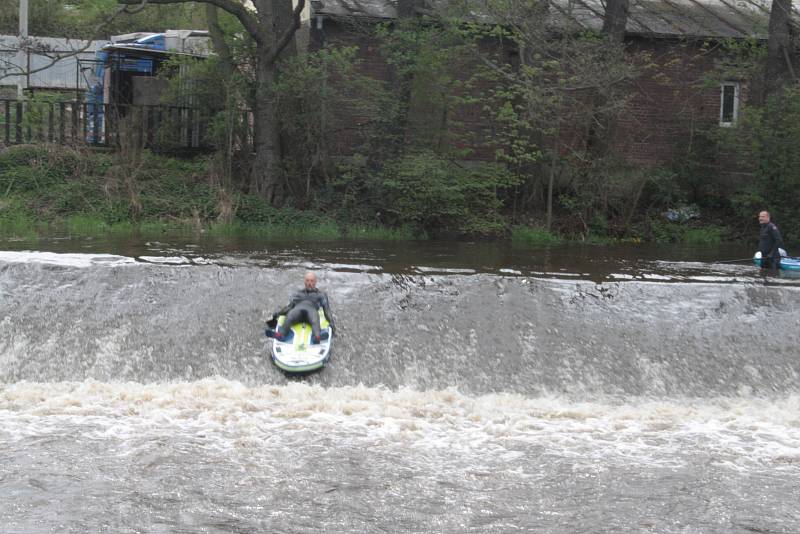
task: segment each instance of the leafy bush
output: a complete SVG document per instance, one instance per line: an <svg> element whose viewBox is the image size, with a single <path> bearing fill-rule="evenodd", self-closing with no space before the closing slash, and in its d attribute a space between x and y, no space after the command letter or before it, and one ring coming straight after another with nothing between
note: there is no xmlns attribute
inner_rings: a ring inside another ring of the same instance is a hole
<svg viewBox="0 0 800 534"><path fill-rule="evenodd" d="M535 245L552 244L558 243L562 240L558 236L544 228L534 227L515 227L512 231L512 240Z"/></svg>
<svg viewBox="0 0 800 534"><path fill-rule="evenodd" d="M720 244L727 232L725 228L714 226L699 228L691 228L686 230L681 241L688 244Z"/></svg>
<svg viewBox="0 0 800 534"><path fill-rule="evenodd" d="M497 195L498 191L512 186L516 183L513 176L500 167L487 165L469 168L458 165L429 152L424 152L403 157L387 165L380 177L380 186L384 193L384 210L393 216L397 225L410 225L421 231L432 234L452 234L486 236L506 234L506 222L500 213L502 204Z"/></svg>
<svg viewBox="0 0 800 534"><path fill-rule="evenodd" d="M653 240L659 243L674 243L682 241L686 232L687 228L682 224L656 220L650 220L650 229L653 236Z"/></svg>
<svg viewBox="0 0 800 534"><path fill-rule="evenodd" d="M800 235L800 205L797 201L797 192L800 188L800 151L796 150L800 143L800 88L792 86L770 97L764 107L743 108L738 126L721 133L721 145L728 153L736 155L741 166L753 170L753 177L733 194L733 206L738 216L747 221L754 221L759 210L768 209L784 233L784 237Z"/></svg>
<svg viewBox="0 0 800 534"><path fill-rule="evenodd" d="M56 184L79 177L86 173L102 169L104 163L103 158L86 158L86 155L74 150L46 145L19 145L5 149L0 155L0 194L7 194L11 192L42 191Z"/></svg>

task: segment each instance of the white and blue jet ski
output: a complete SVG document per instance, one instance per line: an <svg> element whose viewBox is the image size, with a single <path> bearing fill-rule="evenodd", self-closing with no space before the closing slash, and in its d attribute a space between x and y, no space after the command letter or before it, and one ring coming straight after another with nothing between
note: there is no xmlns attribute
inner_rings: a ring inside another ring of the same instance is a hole
<svg viewBox="0 0 800 534"><path fill-rule="evenodd" d="M319 309L320 319L320 326L321 342L312 344L312 332L311 325L307 323L300 323L293 325L286 337L280 340L273 338L271 357L275 365L283 371L291 373L306 373L322 368L327 362L330 356L332 336L332 331L323 311ZM277 326L281 326L286 319L286 315L280 315L277 319Z"/></svg>
<svg viewBox="0 0 800 534"><path fill-rule="evenodd" d="M781 258L780 269L788 271L800 271L800 257L789 257L784 249L780 248L779 251ZM753 260L756 265L760 267L762 266L762 254L760 251L755 253Z"/></svg>

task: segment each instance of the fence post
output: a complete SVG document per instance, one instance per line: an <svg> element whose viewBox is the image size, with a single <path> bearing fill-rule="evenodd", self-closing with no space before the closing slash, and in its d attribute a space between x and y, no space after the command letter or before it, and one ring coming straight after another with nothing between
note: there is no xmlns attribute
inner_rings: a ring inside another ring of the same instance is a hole
<svg viewBox="0 0 800 534"><path fill-rule="evenodd" d="M49 142L53 143L55 139L54 124L54 105L52 102L48 104L48 133L47 137Z"/></svg>
<svg viewBox="0 0 800 534"><path fill-rule="evenodd" d="M63 145L65 142L65 128L64 124L65 120L65 103L60 101L59 106L59 143Z"/></svg>
<svg viewBox="0 0 800 534"><path fill-rule="evenodd" d="M71 113L72 131L72 142L77 144L78 140L78 130L80 110L79 106L80 102L76 100L75 102L71 103L70 109ZM83 140L85 143L85 138Z"/></svg>
<svg viewBox="0 0 800 534"><path fill-rule="evenodd" d="M6 99L5 104L5 144L10 146L11 142L11 135L10 137L11 129L11 101Z"/></svg>
<svg viewBox="0 0 800 534"><path fill-rule="evenodd" d="M16 106L15 128L16 140L15 138L17 144L22 144L24 141L23 136L22 123L23 109L23 105L21 101L17 101Z"/></svg>
<svg viewBox="0 0 800 534"><path fill-rule="evenodd" d="M82 119L82 126L83 142L87 142L88 138L88 127L89 129L88 120L88 103L84 103L78 107L81 113ZM95 111L97 107L95 103Z"/></svg>

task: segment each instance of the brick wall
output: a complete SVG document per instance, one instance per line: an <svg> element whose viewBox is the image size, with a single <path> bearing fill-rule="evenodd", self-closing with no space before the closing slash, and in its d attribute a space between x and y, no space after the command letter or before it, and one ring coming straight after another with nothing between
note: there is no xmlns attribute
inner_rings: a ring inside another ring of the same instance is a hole
<svg viewBox="0 0 800 534"><path fill-rule="evenodd" d="M649 53L653 66L645 70L642 76L634 82L633 94L619 120L615 142L616 152L631 162L652 165L666 165L680 157L693 128L712 126L719 122L720 91L719 84L709 82L718 54L704 50L698 43L684 43L669 40L637 39L630 44L633 51Z"/></svg>
<svg viewBox="0 0 800 534"><path fill-rule="evenodd" d="M712 71L717 55L696 43L662 39L632 38L629 44L633 53L646 52L651 66L643 70L643 75L632 83L632 93L618 121L613 146L616 153L630 162L650 166L667 166L680 156L692 129L717 124L719 119L720 91L718 83L709 85L705 80ZM318 48L324 43L328 45L357 47L361 73L388 82L392 79L392 71L381 54L379 43L370 36L367 21L354 24L326 19L322 32L315 27L311 33L311 48ZM452 134L448 140L458 148L471 149L466 159L492 161L495 149L485 143L495 128L479 105L461 105L447 111L447 120ZM342 126L342 132L350 132L341 138L341 150L345 153L359 141L359 122L369 118L344 114L340 119L351 124ZM582 143L585 125L573 125L562 127L562 147ZM428 110L431 123L442 119L437 112ZM425 120L426 108L417 108L418 118ZM461 74L465 80L471 75L468 68ZM477 87L470 90L476 94L486 87ZM509 54L508 50L499 53Z"/></svg>

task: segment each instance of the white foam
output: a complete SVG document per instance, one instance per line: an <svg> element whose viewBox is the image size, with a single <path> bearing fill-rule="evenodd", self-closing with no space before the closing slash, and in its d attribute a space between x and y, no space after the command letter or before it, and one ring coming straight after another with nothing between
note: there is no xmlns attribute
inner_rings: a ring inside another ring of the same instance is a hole
<svg viewBox="0 0 800 534"><path fill-rule="evenodd" d="M137 259L144 262L151 263L173 265L192 265L193 261L183 256L139 256Z"/></svg>
<svg viewBox="0 0 800 534"><path fill-rule="evenodd" d="M33 263L55 265L61 266L83 268L101 265L115 266L120 265L126 265L135 263L134 258L108 254L91 254L61 253L30 251L0 251L0 262L13 263Z"/></svg>
<svg viewBox="0 0 800 534"><path fill-rule="evenodd" d="M415 266L414 270L421 273L436 273L459 274L475 274L477 271L473 269L461 268L441 268L435 267Z"/></svg>
<svg viewBox="0 0 800 534"><path fill-rule="evenodd" d="M359 264L333 263L326 263L324 264L328 269L335 270L353 271L360 272L378 272L382 270L381 267L373 265Z"/></svg>
<svg viewBox="0 0 800 534"><path fill-rule="evenodd" d="M574 403L557 397L531 398L506 393L472 397L453 390L436 391L396 390L360 386L328 388L297 383L281 386L248 387L219 377L195 382L155 384L85 382L75 383L18 383L0 386L0 424L6 435L23 437L48 433L66 421L81 424L90 422L100 432L126 437L154 427L182 433L205 432L225 447L234 442L260 442L268 436L315 433L337 435L347 439L471 455L514 454L534 446L553 454L575 456L577 462L630 463L679 465L689 450L709 455L719 465L744 469L753 464L792 468L800 464L800 395L771 400L752 397L672 400L627 399L623 403L607 402Z"/></svg>

